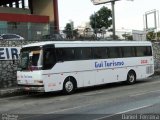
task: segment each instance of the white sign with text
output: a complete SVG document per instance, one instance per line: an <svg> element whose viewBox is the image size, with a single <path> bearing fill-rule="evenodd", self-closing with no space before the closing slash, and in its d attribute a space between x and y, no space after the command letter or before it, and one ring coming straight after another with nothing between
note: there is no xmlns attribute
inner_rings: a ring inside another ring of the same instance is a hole
<svg viewBox="0 0 160 120"><path fill-rule="evenodd" d="M19 58L20 50L22 48L18 47L0 47L0 60L17 60Z"/></svg>

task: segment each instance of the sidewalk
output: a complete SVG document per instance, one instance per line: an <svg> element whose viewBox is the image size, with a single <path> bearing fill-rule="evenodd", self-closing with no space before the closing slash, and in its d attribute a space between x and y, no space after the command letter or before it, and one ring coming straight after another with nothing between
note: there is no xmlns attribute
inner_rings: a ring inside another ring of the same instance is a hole
<svg viewBox="0 0 160 120"><path fill-rule="evenodd" d="M22 95L23 94L23 90L22 92L21 88L17 87L13 87L11 88L6 88L0 89L0 98L4 97L8 97L13 96Z"/></svg>

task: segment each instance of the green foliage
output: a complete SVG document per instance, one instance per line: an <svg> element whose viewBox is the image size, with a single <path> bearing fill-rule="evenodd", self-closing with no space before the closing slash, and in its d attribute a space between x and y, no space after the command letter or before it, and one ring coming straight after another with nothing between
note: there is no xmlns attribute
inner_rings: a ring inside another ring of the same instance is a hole
<svg viewBox="0 0 160 120"><path fill-rule="evenodd" d="M122 34L122 35L125 39L126 40L133 40L133 36L129 34Z"/></svg>
<svg viewBox="0 0 160 120"><path fill-rule="evenodd" d="M146 36L147 38L147 40L154 40L155 38L155 33L153 32L148 32Z"/></svg>
<svg viewBox="0 0 160 120"><path fill-rule="evenodd" d="M147 40L160 40L160 31L156 33L154 32L148 32L146 36L147 38Z"/></svg>
<svg viewBox="0 0 160 120"><path fill-rule="evenodd" d="M79 34L78 33L78 29L73 30L73 29L70 23L67 23L63 31L63 33L67 34L66 35L66 38L69 39L73 38L77 38Z"/></svg>
<svg viewBox="0 0 160 120"><path fill-rule="evenodd" d="M160 40L160 30L159 32L155 33L157 32L148 32L146 36L147 36L147 40Z"/></svg>
<svg viewBox="0 0 160 120"><path fill-rule="evenodd" d="M67 34L66 35L66 39L67 38L69 39L73 37L72 34L72 27L70 23L67 23L64 30L63 29L63 33Z"/></svg>
<svg viewBox="0 0 160 120"><path fill-rule="evenodd" d="M119 36L117 35L115 35L115 39L118 40L119 38ZM113 38L113 35L110 35L111 38Z"/></svg>
<svg viewBox="0 0 160 120"><path fill-rule="evenodd" d="M97 33L102 27L106 27L104 28L107 29L112 25L112 17L111 10L104 6L100 9L100 10L90 16L90 24L93 29L94 29L95 33Z"/></svg>

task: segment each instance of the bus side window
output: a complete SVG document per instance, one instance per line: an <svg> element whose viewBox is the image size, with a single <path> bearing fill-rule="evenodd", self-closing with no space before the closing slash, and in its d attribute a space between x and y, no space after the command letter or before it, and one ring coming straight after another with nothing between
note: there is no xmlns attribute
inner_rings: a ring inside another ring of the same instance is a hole
<svg viewBox="0 0 160 120"><path fill-rule="evenodd" d="M84 60L92 59L92 53L91 48L84 48L86 47L82 48L81 55L83 56L81 56L83 60Z"/></svg>
<svg viewBox="0 0 160 120"><path fill-rule="evenodd" d="M144 51L145 55L146 56L152 56L152 50L150 46L146 46L145 49L145 53Z"/></svg>
<svg viewBox="0 0 160 120"><path fill-rule="evenodd" d="M122 56L122 52L120 48L121 47L108 47L109 51L109 58L121 58Z"/></svg>
<svg viewBox="0 0 160 120"><path fill-rule="evenodd" d="M75 51L75 60L83 60L82 53L82 49L84 48L76 48Z"/></svg>
<svg viewBox="0 0 160 120"><path fill-rule="evenodd" d="M70 61L75 60L75 53L74 48L67 48L63 49L66 51L64 51L65 55L65 59L66 61Z"/></svg>
<svg viewBox="0 0 160 120"><path fill-rule="evenodd" d="M134 49L134 47L129 46L127 47L122 47L123 55L123 57L135 57L136 55Z"/></svg>
<svg viewBox="0 0 160 120"><path fill-rule="evenodd" d="M98 48L93 48L93 55L95 59L104 59L108 58L108 49L104 47L96 47Z"/></svg>
<svg viewBox="0 0 160 120"><path fill-rule="evenodd" d="M70 61L75 60L75 58L74 49L72 48L60 48L56 50L57 60L58 61L60 62L65 61Z"/></svg>
<svg viewBox="0 0 160 120"><path fill-rule="evenodd" d="M63 62L65 60L63 58L64 54L63 49L56 49L56 53L57 61L59 62Z"/></svg>
<svg viewBox="0 0 160 120"><path fill-rule="evenodd" d="M44 63L44 69L50 69L54 66L56 62L55 53L54 49L50 48L47 48L44 53L44 61L43 59Z"/></svg>
<svg viewBox="0 0 160 120"><path fill-rule="evenodd" d="M152 52L151 47L143 46L138 46L137 48L136 46L137 53L137 57L150 56L152 56Z"/></svg>

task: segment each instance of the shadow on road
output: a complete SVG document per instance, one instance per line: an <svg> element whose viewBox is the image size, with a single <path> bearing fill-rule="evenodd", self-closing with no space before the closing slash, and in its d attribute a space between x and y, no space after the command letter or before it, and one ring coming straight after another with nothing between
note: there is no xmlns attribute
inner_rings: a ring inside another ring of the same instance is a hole
<svg viewBox="0 0 160 120"><path fill-rule="evenodd" d="M143 84L148 82L151 80L144 79L146 80L142 79L144 80L140 80L135 83L137 84L129 85L128 85L124 82L111 83L100 85L89 87L81 88L76 90L74 94L70 95L73 96L71 95L76 95L89 92L91 92L95 93L93 92L101 90L105 90L109 89L108 90L113 88L114 89L127 86L135 86L139 84ZM40 99L45 98L51 98L63 96L69 96L62 93L64 92L60 91L58 91L56 92L41 93L31 92L25 92L26 98L27 96L29 100L30 98L34 99L33 98L35 99L42 98Z"/></svg>

